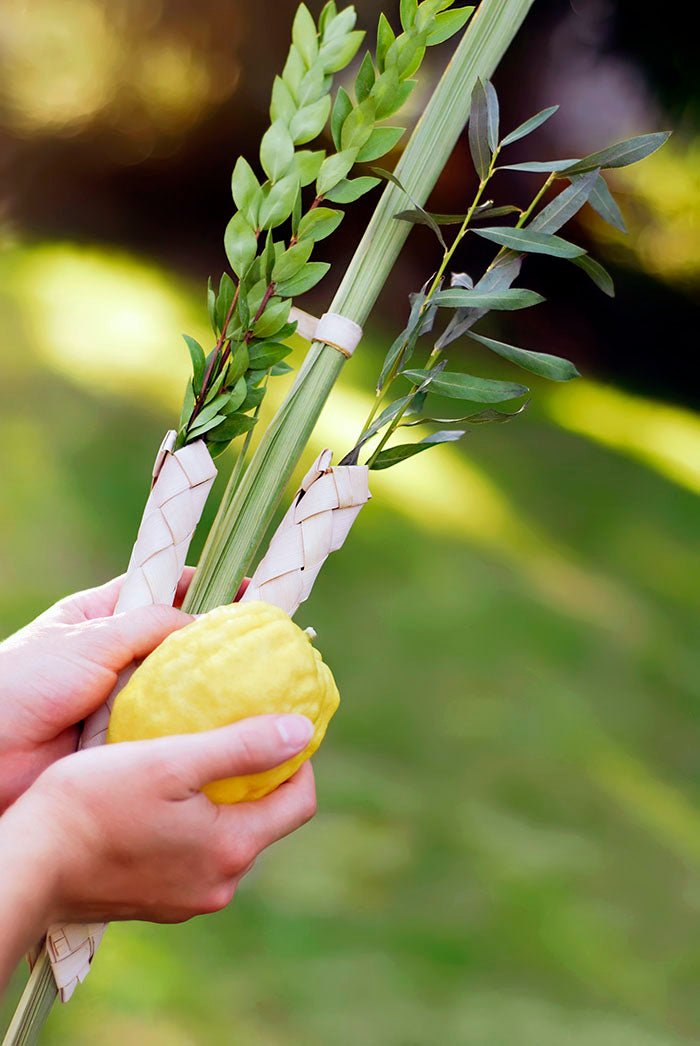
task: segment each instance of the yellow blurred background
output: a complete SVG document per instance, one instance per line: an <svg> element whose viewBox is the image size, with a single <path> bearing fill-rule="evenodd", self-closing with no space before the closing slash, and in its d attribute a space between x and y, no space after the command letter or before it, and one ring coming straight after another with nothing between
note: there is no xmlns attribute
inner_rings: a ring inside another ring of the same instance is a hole
<svg viewBox="0 0 700 1046"><path fill-rule="evenodd" d="M585 210L569 233L611 268L619 290L612 302L559 262L532 262L526 282L548 296L548 305L498 321L498 337L572 357L585 377L564 387L532 380L532 407L512 425L477 428L461 446L441 448L372 478L374 498L297 618L314 626L344 699L316 765L321 810L313 824L263 857L227 912L173 928L141 924L112 926L88 980L68 1007L55 1007L43 1043L246 1044L253 1046L443 1046L674 1046L700 1039L698 747L697 552L700 430L693 384L700 275L700 93L689 42L675 25L640 28L636 5L589 0L570 8L540 0L495 78L508 126L557 101L562 111L514 160L580 155L632 133L672 126L677 133L658 155L611 178L631 233L624 239ZM295 3L160 0L3 0L0 21L0 239L0 475L0 626L7 635L60 596L123 571L141 513L152 460L164 431L174 423L188 367L181 331L208 343L204 283L225 265L221 238L230 213L229 174L239 151L252 155L264 129L271 78L283 63ZM362 423L383 353L405 316L407 294L423 283L430 240L415 231L355 356L325 410L303 464L326 444L344 454ZM338 237L323 247L337 265L304 308L324 308L371 210L371 200L352 209ZM433 196L436 211L460 210L473 178L462 141ZM454 358L484 376L501 376L490 357L458 344ZM503 174L500 203L530 199L532 183ZM204 535L234 458L228 452L202 527ZM424 93L449 55L439 48L422 81ZM357 4L362 26L373 31L379 4ZM8 1019L25 979L20 970L1 1012ZM457 266L475 272L483 255L469 247ZM265 408L267 418L285 391L278 378Z"/></svg>

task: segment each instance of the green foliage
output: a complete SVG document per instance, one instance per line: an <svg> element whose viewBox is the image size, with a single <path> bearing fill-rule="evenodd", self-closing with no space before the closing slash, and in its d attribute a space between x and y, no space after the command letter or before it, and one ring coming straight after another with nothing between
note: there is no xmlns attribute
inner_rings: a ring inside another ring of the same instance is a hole
<svg viewBox="0 0 700 1046"><path fill-rule="evenodd" d="M356 163L372 161L394 149L405 129L377 125L400 108L416 84L408 78L418 69L427 45L445 40L467 22L471 9L448 12L453 0L417 0L403 7L404 32L396 38L385 17L380 18L376 55L366 51L354 81L355 102L342 86L331 101L333 75L346 67L357 54L365 34L355 29L356 15L352 5L339 11L336 2L325 4L317 23L304 3L299 6L292 25L292 41L282 73L274 79L270 107L270 125L262 137L258 154L262 178L244 156L237 159L232 176L232 197L237 210L225 230L224 247L237 284L225 273L216 294L210 279L207 290L207 310L218 344L207 358L199 345L186 338L192 361L194 378L188 385L178 433L178 445L203 436L221 452L236 427L227 420L232 410L259 408L262 393L252 401L238 390L236 406L231 407L232 386L246 375L272 374L287 371L279 347L262 351L260 343L284 339L292 298L313 288L327 274L329 263L312 260L314 244L332 234L342 219L343 212L322 203L350 204L380 184L371 176L349 177ZM322 135L329 121L335 150L304 148ZM211 390L228 397L225 414L212 408ZM315 182L314 199L307 203L303 190ZM291 222L291 233L277 231Z"/></svg>
<svg viewBox="0 0 700 1046"><path fill-rule="evenodd" d="M624 230L623 218L601 174L601 169L632 163L650 154L668 138L664 133L638 136L580 160L534 161L516 165L505 165L506 169L545 173L549 175L525 211L510 204L498 206L482 197L495 172L502 149L532 133L557 111L557 105L544 109L499 140L499 102L492 83L478 79L472 93L468 140L479 183L474 200L462 215L431 214L408 194L396 175L376 167L375 172L400 188L414 206L396 213L395 219L431 228L444 253L436 275L412 298L408 324L388 349L378 380L374 405L353 449L345 456L345 463L358 463L360 450L374 438L379 440L367 463L371 469L385 469L442 442L461 438L468 431L455 428L458 423L505 423L526 409L527 401L511 413L489 408L455 419L422 414L429 395L487 404L506 402L527 395L528 388L515 382L499 381L446 369L445 347L464 335L514 365L551 381L568 381L578 376L577 368L566 359L501 342L471 329L491 311L513 311L533 306L545 300L534 291L512 287L527 254L540 254L573 262L607 295L614 295L613 280L601 264L588 256L585 250L555 233L588 202L611 225ZM469 230L500 247L485 273L476 282L466 273L452 273L450 288L442 288L451 258ZM431 333L438 311L453 310L446 327L433 344L424 367L407 367L416 352L420 338ZM448 425L416 443L386 446L398 427ZM380 19L377 48L386 65L396 44L387 22ZM405 2L401 9L403 29L413 31L428 6ZM538 211L545 193L557 178L567 178L570 184ZM516 225L474 226L476 221L517 214ZM411 391L392 401L391 386L399 376L411 382ZM448 247L441 228L459 224L459 230ZM435 0L430 9L435 13L441 5Z"/></svg>

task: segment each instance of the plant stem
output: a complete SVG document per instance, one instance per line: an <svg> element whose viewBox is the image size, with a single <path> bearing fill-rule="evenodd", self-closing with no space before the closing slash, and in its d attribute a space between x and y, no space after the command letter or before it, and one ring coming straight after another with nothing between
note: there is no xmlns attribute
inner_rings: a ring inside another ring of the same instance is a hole
<svg viewBox="0 0 700 1046"><path fill-rule="evenodd" d="M224 496L186 600L186 610L203 612L229 600L237 589L269 523L345 360L333 347L314 342L288 396L265 433L236 492ZM528 12L534 0L483 0L415 129L396 170L398 179L419 202L424 202L447 161L468 117L469 101L477 77L490 77ZM364 324L393 266L407 235L406 223L394 221L394 214L402 207L403 193L391 184L385 190L329 310Z"/></svg>
<svg viewBox="0 0 700 1046"><path fill-rule="evenodd" d="M432 282L420 311L420 315L424 315L425 309L430 305L430 300L439 287L449 264L457 248L468 231L469 225L482 197L484 191L495 170L495 164L500 150L499 146L493 153L489 169L485 177L481 179L478 189L461 227L452 244L444 253L441 265ZM403 354L403 347L387 377L382 393L378 395L368 420L360 435L360 439L370 426L383 399L398 373ZM409 406L410 402L392 420L367 463L370 468L397 427ZM439 360L441 352L434 347L428 360L428 369L432 369ZM413 391L418 391L418 385L413 384Z"/></svg>

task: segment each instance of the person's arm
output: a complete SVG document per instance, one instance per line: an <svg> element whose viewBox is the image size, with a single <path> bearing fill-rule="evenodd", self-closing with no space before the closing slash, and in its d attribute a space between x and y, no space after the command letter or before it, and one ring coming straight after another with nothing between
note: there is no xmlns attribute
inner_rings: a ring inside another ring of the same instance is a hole
<svg viewBox="0 0 700 1046"><path fill-rule="evenodd" d="M0 645L0 812L19 796L53 761L76 751L80 722L103 703L112 691L119 671L152 651L169 633L191 622L191 617L167 606L152 606L112 616L121 584L121 578L101 587L82 592L61 601ZM189 567L183 576L177 598L182 599L193 572Z"/></svg>
<svg viewBox="0 0 700 1046"><path fill-rule="evenodd" d="M94 922L134 919L174 923L223 908L231 901L238 883L263 849L308 821L317 809L311 764L305 763L293 778L262 799L230 806L214 806L200 789L212 780L261 771L280 764L306 747L314 727L304 716L289 715L252 718L211 732L111 745L77 753L56 762L0 817L0 990L25 950L43 935L53 921Z"/></svg>

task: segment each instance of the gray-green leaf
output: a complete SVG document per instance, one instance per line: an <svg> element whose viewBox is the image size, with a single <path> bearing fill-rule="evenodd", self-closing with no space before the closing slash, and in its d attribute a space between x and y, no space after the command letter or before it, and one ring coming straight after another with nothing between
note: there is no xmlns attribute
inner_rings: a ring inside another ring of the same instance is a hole
<svg viewBox="0 0 700 1046"><path fill-rule="evenodd" d="M671 132L657 132L629 138L583 158L562 172L563 176L583 173L597 169L617 168L630 165L643 159L655 152L668 140Z"/></svg>
<svg viewBox="0 0 700 1046"><path fill-rule="evenodd" d="M520 397L529 391L527 387L514 383L481 378L463 373L443 371L431 380L429 391L446 397L486 403L497 403ZM406 370L401 375L416 384L422 384L431 373L426 370Z"/></svg>
<svg viewBox="0 0 700 1046"><path fill-rule="evenodd" d="M417 443L400 445L388 448L380 452L369 467L373 470L380 470L388 468L436 445L459 440L467 434L467 430L452 429L435 432Z"/></svg>
<svg viewBox="0 0 700 1046"><path fill-rule="evenodd" d="M483 181L488 176L491 160L491 150L489 142L489 103L484 82L478 77L472 92L468 131L469 144L474 166L479 177Z"/></svg>
<svg viewBox="0 0 700 1046"><path fill-rule="evenodd" d="M475 234L500 245L526 253L538 253L563 258L570 258L577 257L585 253L585 249L573 244L566 240L554 235L535 231L531 228L512 228L489 227L473 229Z"/></svg>
<svg viewBox="0 0 700 1046"><path fill-rule="evenodd" d="M604 267L604 266L589 255L585 255L580 257L571 259L573 263L580 267L599 288L607 295L611 297L615 296L614 282L608 271Z"/></svg>
<svg viewBox="0 0 700 1046"><path fill-rule="evenodd" d="M571 362L553 355L520 348L477 334L473 330L467 335L500 356L533 373L554 381L568 381L579 376L579 372Z"/></svg>
<svg viewBox="0 0 700 1046"><path fill-rule="evenodd" d="M550 118L560 108L557 104L541 111L521 124L516 129L505 136L501 143L501 147L507 146L521 139L534 131Z"/></svg>
<svg viewBox="0 0 700 1046"><path fill-rule="evenodd" d="M537 293L523 288L514 288L491 291L472 290L459 288L450 288L436 294L433 299L434 303L441 307L458 308L483 308L502 311L512 311L533 306L544 301L543 297Z"/></svg>

